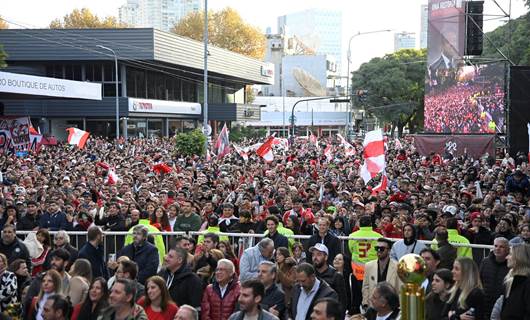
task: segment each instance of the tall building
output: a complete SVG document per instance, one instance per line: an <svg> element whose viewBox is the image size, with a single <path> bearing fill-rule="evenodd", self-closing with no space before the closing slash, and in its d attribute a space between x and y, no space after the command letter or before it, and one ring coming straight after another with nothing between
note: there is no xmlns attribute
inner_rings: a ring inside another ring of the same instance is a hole
<svg viewBox="0 0 530 320"><path fill-rule="evenodd" d="M310 9L278 17L278 34L284 34L288 37L295 37L314 51L314 54L321 55L328 55L332 56L334 60L340 63L342 52L342 12L340 11L321 9Z"/></svg>
<svg viewBox="0 0 530 320"><path fill-rule="evenodd" d="M203 0L127 0L127 3L119 8L119 15L120 21L128 24L133 27L150 27L164 31L168 31L179 21L191 12L195 12L203 10Z"/></svg>
<svg viewBox="0 0 530 320"><path fill-rule="evenodd" d="M416 48L416 38L415 33L411 32L401 32L399 33L395 33L394 36L394 52L396 52L403 49L412 49Z"/></svg>
<svg viewBox="0 0 530 320"><path fill-rule="evenodd" d="M420 49L422 49L427 48L428 34L428 5L421 5L421 16L420 37L420 46L419 44Z"/></svg>

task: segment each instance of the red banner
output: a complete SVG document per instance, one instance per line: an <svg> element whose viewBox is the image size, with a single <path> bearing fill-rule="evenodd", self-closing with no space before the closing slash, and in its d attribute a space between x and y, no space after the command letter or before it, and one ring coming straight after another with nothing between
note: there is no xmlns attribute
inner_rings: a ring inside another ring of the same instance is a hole
<svg viewBox="0 0 530 320"><path fill-rule="evenodd" d="M476 159L487 153L491 155L495 155L494 135L414 135L414 144L419 154L426 156L433 152L443 155L444 153L448 152L456 156L462 155L467 151L468 155Z"/></svg>

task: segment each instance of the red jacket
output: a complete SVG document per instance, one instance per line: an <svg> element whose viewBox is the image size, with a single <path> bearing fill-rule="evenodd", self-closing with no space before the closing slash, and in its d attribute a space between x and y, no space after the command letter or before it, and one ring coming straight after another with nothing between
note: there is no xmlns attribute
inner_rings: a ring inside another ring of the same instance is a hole
<svg viewBox="0 0 530 320"><path fill-rule="evenodd" d="M229 283L223 298L221 298L221 291L218 283L216 282L207 286L204 292L201 304L201 320L227 320L234 311L240 292L240 284L235 276L232 281Z"/></svg>

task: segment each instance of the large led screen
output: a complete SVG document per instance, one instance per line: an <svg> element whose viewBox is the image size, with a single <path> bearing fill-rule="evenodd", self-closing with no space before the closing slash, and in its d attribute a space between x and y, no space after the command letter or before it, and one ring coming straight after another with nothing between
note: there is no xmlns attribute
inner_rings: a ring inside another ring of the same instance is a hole
<svg viewBox="0 0 530 320"><path fill-rule="evenodd" d="M474 65L465 62L463 58L465 33L465 2L458 0L429 0L428 61L426 75L424 109L424 131L434 133L505 133L505 63Z"/></svg>

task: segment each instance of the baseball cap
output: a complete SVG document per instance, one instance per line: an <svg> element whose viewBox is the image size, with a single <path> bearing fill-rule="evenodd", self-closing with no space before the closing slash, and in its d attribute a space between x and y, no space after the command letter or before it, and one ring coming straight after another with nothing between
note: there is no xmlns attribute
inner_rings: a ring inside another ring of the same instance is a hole
<svg viewBox="0 0 530 320"><path fill-rule="evenodd" d="M457 208L456 207L452 205L449 205L445 207L443 211L445 212L443 213L450 213L452 216L456 215L457 211Z"/></svg>
<svg viewBox="0 0 530 320"><path fill-rule="evenodd" d="M325 253L327 255L329 255L329 252L327 246L321 243L318 243L311 247L310 246L309 252L314 253L312 252L316 250Z"/></svg>

